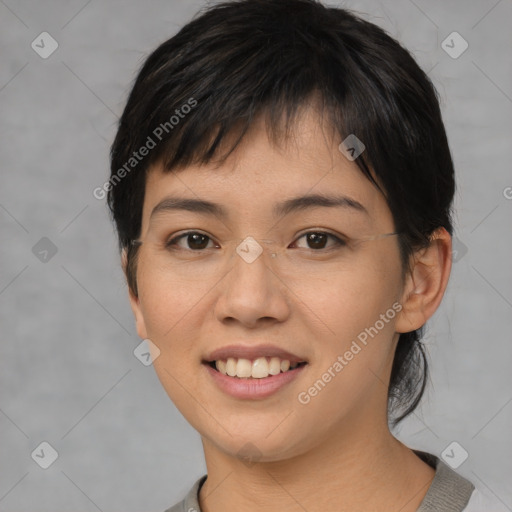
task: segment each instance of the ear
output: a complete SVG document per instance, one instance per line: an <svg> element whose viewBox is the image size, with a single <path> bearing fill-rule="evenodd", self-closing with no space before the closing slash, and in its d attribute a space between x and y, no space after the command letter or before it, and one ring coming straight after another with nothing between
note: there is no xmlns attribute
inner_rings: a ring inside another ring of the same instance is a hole
<svg viewBox="0 0 512 512"><path fill-rule="evenodd" d="M412 267L406 277L401 303L402 309L398 315L395 327L397 332L404 333L418 329L424 325L437 309L445 292L451 270L452 260L452 242L450 234L443 228L438 228L432 235L429 246L414 253L411 257Z"/></svg>
<svg viewBox="0 0 512 512"><path fill-rule="evenodd" d="M148 337L143 314L141 309L139 296L138 297L128 284L129 297L130 305L135 318L136 328L138 335L141 339L147 339ZM124 274L128 283L127 272L127 252L124 247L121 254L121 262Z"/></svg>

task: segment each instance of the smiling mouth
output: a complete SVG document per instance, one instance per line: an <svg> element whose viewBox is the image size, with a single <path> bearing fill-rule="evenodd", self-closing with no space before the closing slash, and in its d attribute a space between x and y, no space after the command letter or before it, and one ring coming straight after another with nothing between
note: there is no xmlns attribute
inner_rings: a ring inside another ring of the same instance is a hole
<svg viewBox="0 0 512 512"><path fill-rule="evenodd" d="M306 365L306 361L290 363L288 359L282 359L278 357L260 357L252 360L241 358L235 358L221 359L214 361L203 361L203 363L208 365L215 370L224 375L240 379L261 379L289 372Z"/></svg>

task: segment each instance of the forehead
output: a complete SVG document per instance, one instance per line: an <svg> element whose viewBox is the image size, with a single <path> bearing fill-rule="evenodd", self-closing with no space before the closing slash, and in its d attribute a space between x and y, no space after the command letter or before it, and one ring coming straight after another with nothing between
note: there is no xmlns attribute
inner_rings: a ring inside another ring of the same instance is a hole
<svg viewBox="0 0 512 512"><path fill-rule="evenodd" d="M349 215L365 213L371 218L391 221L391 215L383 194L367 179L354 161L349 161L339 149L341 141L335 132L314 110L309 109L298 118L288 137L277 144L269 139L263 118L258 119L232 154L223 163L215 162L208 164L192 165L165 173L162 164L156 164L148 171L143 212L143 226L147 223L152 213L169 199L179 198L214 203L220 206L222 211L211 212L217 215L230 217L234 220L254 215L260 218L264 215L276 216L285 214L294 197L315 196L337 198L340 206ZM173 208L159 208L163 213ZM308 208L294 208L295 213ZM205 214L209 207L205 205Z"/></svg>

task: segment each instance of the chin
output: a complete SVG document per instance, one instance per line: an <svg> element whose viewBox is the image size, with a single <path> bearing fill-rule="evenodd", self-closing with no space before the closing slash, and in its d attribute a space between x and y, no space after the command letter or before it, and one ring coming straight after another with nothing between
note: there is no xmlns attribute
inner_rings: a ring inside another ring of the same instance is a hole
<svg viewBox="0 0 512 512"><path fill-rule="evenodd" d="M294 432L282 430L278 432L274 430L275 424L271 427L262 425L260 429L255 429L236 432L230 429L231 436L221 429L216 436L209 432L205 435L201 434L203 438L206 438L208 444L212 444L218 450L231 457L236 458L249 463L264 462L275 462L289 459L299 455L304 452L305 444L304 431Z"/></svg>

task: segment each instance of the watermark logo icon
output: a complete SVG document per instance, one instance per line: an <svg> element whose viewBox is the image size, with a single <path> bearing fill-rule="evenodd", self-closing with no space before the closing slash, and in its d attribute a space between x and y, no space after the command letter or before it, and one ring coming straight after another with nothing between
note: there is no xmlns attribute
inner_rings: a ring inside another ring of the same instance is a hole
<svg viewBox="0 0 512 512"><path fill-rule="evenodd" d="M251 467L259 461L263 455L259 449L251 442L247 442L237 453L238 457L242 459L242 461L246 466Z"/></svg>
<svg viewBox="0 0 512 512"><path fill-rule="evenodd" d="M455 264L456 263L462 259L468 251L468 247L460 240L458 238L454 237L452 245L452 260Z"/></svg>
<svg viewBox="0 0 512 512"><path fill-rule="evenodd" d="M47 469L56 461L58 457L58 453L49 442L43 441L35 448L31 454L32 459L43 469Z"/></svg>
<svg viewBox="0 0 512 512"><path fill-rule="evenodd" d="M59 45L57 41L47 32L42 32L32 41L31 46L32 48L41 58L46 59L50 57L57 49Z"/></svg>
<svg viewBox="0 0 512 512"><path fill-rule="evenodd" d="M467 451L457 442L453 440L443 451L441 455L442 458L451 468L456 469L460 466L465 462L469 455Z"/></svg>
<svg viewBox="0 0 512 512"><path fill-rule="evenodd" d="M152 341L148 339L144 339L135 349L133 353L138 360L145 366L150 366L160 355L160 350Z"/></svg>
<svg viewBox="0 0 512 512"><path fill-rule="evenodd" d="M50 239L46 237L42 237L32 248L32 253L43 263L48 263L58 251L57 247Z"/></svg>
<svg viewBox="0 0 512 512"><path fill-rule="evenodd" d="M366 147L362 141L354 134L351 134L344 139L344 140L338 147L340 151L349 161L353 161L363 153Z"/></svg>
<svg viewBox="0 0 512 512"><path fill-rule="evenodd" d="M468 43L458 32L454 31L445 38L441 44L442 49L453 59L459 58L467 49L469 45Z"/></svg>
<svg viewBox="0 0 512 512"><path fill-rule="evenodd" d="M263 251L263 249L261 246L253 237L249 236L244 239L238 246L236 251L247 263L251 263L255 261L259 257Z"/></svg>

